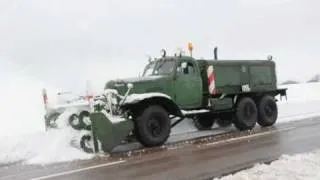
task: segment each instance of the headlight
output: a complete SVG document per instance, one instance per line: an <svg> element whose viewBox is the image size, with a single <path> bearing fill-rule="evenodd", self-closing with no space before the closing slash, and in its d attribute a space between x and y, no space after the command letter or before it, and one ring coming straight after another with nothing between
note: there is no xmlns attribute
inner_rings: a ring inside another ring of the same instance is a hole
<svg viewBox="0 0 320 180"><path fill-rule="evenodd" d="M128 89L132 89L133 88L133 84L132 83L128 83L127 86Z"/></svg>
<svg viewBox="0 0 320 180"><path fill-rule="evenodd" d="M105 94L118 94L118 91L115 89L105 89L104 92L105 90Z"/></svg>

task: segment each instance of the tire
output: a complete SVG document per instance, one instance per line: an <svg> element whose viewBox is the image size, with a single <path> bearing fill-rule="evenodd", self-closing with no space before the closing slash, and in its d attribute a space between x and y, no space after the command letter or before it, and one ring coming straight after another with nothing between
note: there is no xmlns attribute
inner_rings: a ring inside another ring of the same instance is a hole
<svg viewBox="0 0 320 180"><path fill-rule="evenodd" d="M264 127L268 126L272 126L276 121L278 117L278 108L275 99L271 96L264 96L260 101L258 107L259 116L258 119L258 123L259 125Z"/></svg>
<svg viewBox="0 0 320 180"><path fill-rule="evenodd" d="M235 118L234 123L235 127L240 130L250 130L254 128L257 122L258 118L258 110L255 103L252 99L248 97L243 97L245 98L240 99L236 106Z"/></svg>
<svg viewBox="0 0 320 180"><path fill-rule="evenodd" d="M139 117L136 118L135 125L135 132L137 139L140 143L146 147L151 147L163 145L166 142L170 135L171 131L171 125L169 115L167 111L163 108L161 106L153 105L146 108Z"/></svg>
<svg viewBox="0 0 320 180"><path fill-rule="evenodd" d="M207 115L198 115L193 118L193 123L196 128L201 131L206 130L211 130L214 123L214 118Z"/></svg>

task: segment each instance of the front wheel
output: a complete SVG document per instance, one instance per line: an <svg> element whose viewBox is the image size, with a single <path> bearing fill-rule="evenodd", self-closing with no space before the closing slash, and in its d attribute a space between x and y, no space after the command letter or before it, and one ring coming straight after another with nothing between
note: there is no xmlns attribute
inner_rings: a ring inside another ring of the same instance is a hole
<svg viewBox="0 0 320 180"><path fill-rule="evenodd" d="M162 145L166 142L170 135L171 129L170 119L168 113L163 107L155 105L152 105L145 109L140 116L136 118L135 125L135 133L138 141L143 145L147 147L150 147Z"/></svg>

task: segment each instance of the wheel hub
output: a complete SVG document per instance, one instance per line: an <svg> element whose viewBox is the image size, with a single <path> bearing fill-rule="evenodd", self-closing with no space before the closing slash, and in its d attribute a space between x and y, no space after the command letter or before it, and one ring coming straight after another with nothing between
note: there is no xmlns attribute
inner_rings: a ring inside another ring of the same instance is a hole
<svg viewBox="0 0 320 180"><path fill-rule="evenodd" d="M253 114L254 111L252 106L248 104L245 106L245 109L244 114L246 118L250 118Z"/></svg>
<svg viewBox="0 0 320 180"><path fill-rule="evenodd" d="M270 117L274 114L274 107L270 104L269 104L265 106L264 110L267 116Z"/></svg>
<svg viewBox="0 0 320 180"><path fill-rule="evenodd" d="M162 131L161 126L161 122L160 124L159 120L155 119L151 119L149 122L149 128L152 135L152 136L156 137L160 135L161 133L161 129Z"/></svg>

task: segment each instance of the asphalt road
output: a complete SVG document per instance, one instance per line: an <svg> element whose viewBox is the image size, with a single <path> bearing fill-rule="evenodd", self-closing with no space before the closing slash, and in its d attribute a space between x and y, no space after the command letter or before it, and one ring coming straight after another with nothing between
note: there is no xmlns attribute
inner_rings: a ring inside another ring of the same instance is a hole
<svg viewBox="0 0 320 180"><path fill-rule="evenodd" d="M196 139L176 144L170 144L165 147L140 150L137 148L129 154L120 152L110 157L98 157L92 160L81 161L45 166L25 166L17 164L0 167L0 180L5 179L81 179L134 179L145 180L182 179L208 179L224 175L250 167L256 163L261 162L269 162L275 160L282 154L290 154L304 152L320 148L320 117L303 120L286 124L277 124L275 127L265 128L256 127L254 131L246 132L231 132L200 139Z"/></svg>

